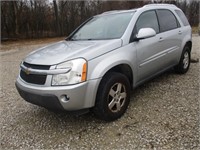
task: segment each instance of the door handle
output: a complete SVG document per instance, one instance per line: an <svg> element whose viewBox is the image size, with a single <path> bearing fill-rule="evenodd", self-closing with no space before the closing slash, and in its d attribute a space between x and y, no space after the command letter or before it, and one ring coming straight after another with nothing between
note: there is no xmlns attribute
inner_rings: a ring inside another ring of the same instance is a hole
<svg viewBox="0 0 200 150"><path fill-rule="evenodd" d="M182 31L179 31L178 34L181 35L182 33Z"/></svg>
<svg viewBox="0 0 200 150"><path fill-rule="evenodd" d="M161 36L159 39L159 42L165 41L164 40Z"/></svg>

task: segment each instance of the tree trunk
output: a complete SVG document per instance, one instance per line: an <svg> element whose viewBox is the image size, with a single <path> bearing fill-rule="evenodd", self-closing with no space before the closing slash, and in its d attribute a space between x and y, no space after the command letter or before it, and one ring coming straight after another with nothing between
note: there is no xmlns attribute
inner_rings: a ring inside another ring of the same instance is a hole
<svg viewBox="0 0 200 150"><path fill-rule="evenodd" d="M17 5L17 1L11 1L12 3L13 11L13 15L14 19L13 17L14 21L14 24L15 28L14 33L15 35L19 35L19 28L18 19L18 15L17 11L18 11Z"/></svg>
<svg viewBox="0 0 200 150"><path fill-rule="evenodd" d="M56 29L55 30L59 36L61 34L60 31L59 17L58 14L58 9L56 0L53 0L54 9L56 20Z"/></svg>

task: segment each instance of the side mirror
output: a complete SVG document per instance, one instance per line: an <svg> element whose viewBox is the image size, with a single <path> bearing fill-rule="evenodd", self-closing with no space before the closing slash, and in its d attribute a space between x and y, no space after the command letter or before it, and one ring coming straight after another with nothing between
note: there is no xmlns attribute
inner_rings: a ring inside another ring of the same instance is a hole
<svg viewBox="0 0 200 150"><path fill-rule="evenodd" d="M141 28L136 36L137 40L143 39L155 36L156 34L155 30L151 28Z"/></svg>

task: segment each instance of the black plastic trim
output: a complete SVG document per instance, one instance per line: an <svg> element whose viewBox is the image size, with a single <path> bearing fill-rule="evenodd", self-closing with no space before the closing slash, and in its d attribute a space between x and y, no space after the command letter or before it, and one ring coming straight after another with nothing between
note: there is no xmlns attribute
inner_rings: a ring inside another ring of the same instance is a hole
<svg viewBox="0 0 200 150"><path fill-rule="evenodd" d="M43 95L36 94L20 89L20 87L16 84L15 84L18 91L21 97L28 102L36 105L41 106L48 109L53 110L65 110L60 103L58 98L54 95L48 94L41 94Z"/></svg>

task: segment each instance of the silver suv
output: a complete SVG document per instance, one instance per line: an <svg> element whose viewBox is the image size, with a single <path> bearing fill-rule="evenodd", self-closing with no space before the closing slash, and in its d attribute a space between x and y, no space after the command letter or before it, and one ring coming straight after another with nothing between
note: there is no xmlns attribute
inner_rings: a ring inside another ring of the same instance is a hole
<svg viewBox="0 0 200 150"><path fill-rule="evenodd" d="M177 73L183 74L188 71L190 64L190 56L192 45L191 28L184 14L180 9L173 5L163 4L151 4L137 9L114 11L110 11L90 18L74 31L66 40L46 46L35 51L28 55L22 62L20 68L20 74L16 82L16 86L21 97L31 103L50 109L58 109L70 111L85 110L92 110L96 116L103 120L110 121L117 119L124 114L129 104L131 90L148 80L165 71L173 67Z"/></svg>

